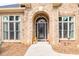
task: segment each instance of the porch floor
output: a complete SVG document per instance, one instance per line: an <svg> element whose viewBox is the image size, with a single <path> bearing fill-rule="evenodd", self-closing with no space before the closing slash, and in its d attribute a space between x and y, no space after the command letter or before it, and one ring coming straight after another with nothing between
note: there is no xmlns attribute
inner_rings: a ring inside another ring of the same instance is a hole
<svg viewBox="0 0 79 59"><path fill-rule="evenodd" d="M68 55L68 54L66 54L58 53L53 50L51 45L47 42L37 42L39 43L33 44L31 45L27 51L25 55L26 56L55 56L59 55L60 56L64 55ZM69 54L69 56L70 55L72 54Z"/></svg>

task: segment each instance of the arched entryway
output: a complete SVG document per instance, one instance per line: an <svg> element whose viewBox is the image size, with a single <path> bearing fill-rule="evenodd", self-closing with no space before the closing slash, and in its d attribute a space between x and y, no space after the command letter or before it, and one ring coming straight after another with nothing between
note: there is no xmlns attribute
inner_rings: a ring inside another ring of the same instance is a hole
<svg viewBox="0 0 79 59"><path fill-rule="evenodd" d="M47 37L47 20L43 17L42 16L38 18L37 19L35 27L36 25L36 37L38 41L46 41Z"/></svg>
<svg viewBox="0 0 79 59"><path fill-rule="evenodd" d="M41 41L42 42L47 41L48 37L48 32L49 28L48 30L49 25L48 27L49 20L48 22L49 19L48 14L44 12L37 12L34 17L33 25L34 23L33 28L34 31L33 34L36 38L37 39L35 40L40 42Z"/></svg>

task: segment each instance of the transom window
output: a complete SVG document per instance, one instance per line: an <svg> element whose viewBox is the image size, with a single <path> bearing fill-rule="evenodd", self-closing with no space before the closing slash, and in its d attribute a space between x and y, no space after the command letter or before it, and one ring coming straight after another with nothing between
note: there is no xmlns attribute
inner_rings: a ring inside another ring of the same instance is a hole
<svg viewBox="0 0 79 59"><path fill-rule="evenodd" d="M62 16L64 17L59 17L59 38L68 38L69 39L74 38L74 17L68 16Z"/></svg>
<svg viewBox="0 0 79 59"><path fill-rule="evenodd" d="M6 40L18 40L20 37L20 16L3 16L3 39Z"/></svg>

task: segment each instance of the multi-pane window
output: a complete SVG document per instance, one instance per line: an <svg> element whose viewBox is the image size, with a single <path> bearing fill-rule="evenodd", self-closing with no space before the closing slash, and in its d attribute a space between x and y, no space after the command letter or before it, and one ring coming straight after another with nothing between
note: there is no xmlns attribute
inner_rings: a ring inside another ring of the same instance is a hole
<svg viewBox="0 0 79 59"><path fill-rule="evenodd" d="M6 40L18 40L20 36L20 16L3 16L3 39Z"/></svg>
<svg viewBox="0 0 79 59"><path fill-rule="evenodd" d="M74 17L68 16L62 16L64 17L59 17L59 38L68 38L69 39L74 37Z"/></svg>

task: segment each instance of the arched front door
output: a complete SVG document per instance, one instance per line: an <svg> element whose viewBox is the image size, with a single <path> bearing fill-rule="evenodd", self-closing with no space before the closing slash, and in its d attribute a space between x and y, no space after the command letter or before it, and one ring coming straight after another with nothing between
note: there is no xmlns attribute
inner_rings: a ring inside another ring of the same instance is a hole
<svg viewBox="0 0 79 59"><path fill-rule="evenodd" d="M46 41L47 37L47 20L43 17L39 17L38 19L37 17L36 26L36 36L38 41Z"/></svg>

